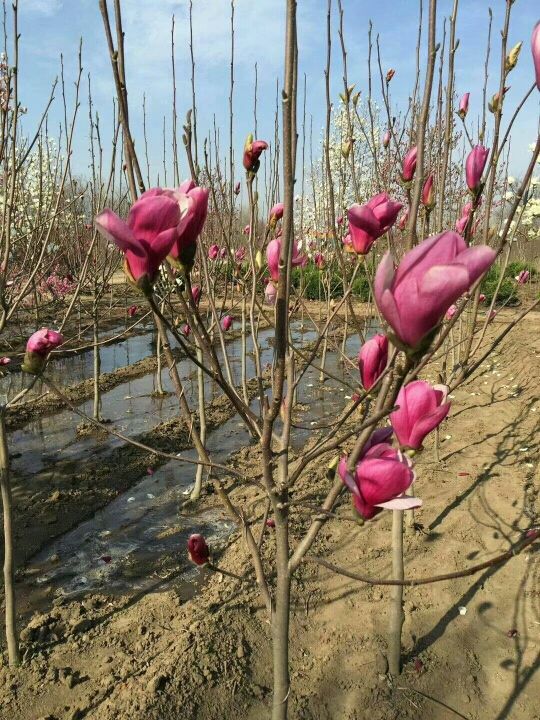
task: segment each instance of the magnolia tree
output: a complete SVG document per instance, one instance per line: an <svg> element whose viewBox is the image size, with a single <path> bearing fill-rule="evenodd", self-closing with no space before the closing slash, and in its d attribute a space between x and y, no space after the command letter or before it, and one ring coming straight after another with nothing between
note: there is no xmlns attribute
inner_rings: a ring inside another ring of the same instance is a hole
<svg viewBox="0 0 540 720"><path fill-rule="evenodd" d="M505 85L518 64L519 48L506 48L512 3L508 0L501 42L501 73L490 106L492 121L485 120L477 137L468 121L470 94L456 95L454 68L456 11L451 17L448 55L446 100L433 109L435 63L440 49L436 36L437 2L430 0L427 56L400 124L389 92L395 71L378 64L386 122L377 119L370 81L364 112L347 75L342 7L338 1L344 84L334 132L330 102L331 12L328 16L327 119L322 158L300 223L295 181L298 163L296 1L287 0L280 150L249 133L241 159L248 220L244 227L235 204L240 191L231 155L226 183L221 166L199 171L194 131L189 114L183 136L192 178L171 187L145 188L128 119L120 3L115 3L116 45L110 27L107 2L100 1L118 96L119 117L131 206L127 215L105 208L94 218L97 232L120 251L124 273L153 316L178 402L178 412L191 434L199 468L193 500L197 499L205 476L242 535L253 572L230 581L256 582L270 622L274 681L272 719L286 719L290 695L289 630L293 578L303 562L315 562L359 581L392 585L387 657L390 677L400 675L404 586L471 574L485 567L485 563L442 576L406 579L403 547L404 517L422 504L422 477L416 474L415 459L450 410L449 393L471 375L521 318L539 302L526 307L500 332L486 332L491 313L482 314L482 280L500 256L506 258L519 217L524 224L533 193L532 176L540 151L538 138L528 167L499 216L500 161L522 101L504 125ZM346 308L351 320L342 333L358 332L363 342L357 361L357 391L349 404L294 453L291 444L296 391L309 368L317 368L325 379L324 355L332 329L340 325L340 308ZM371 578L312 554L313 544L343 499L350 502L359 523L368 522L385 511L392 512L392 579ZM206 446L204 378L220 388L260 449L258 477L248 480L232 467L215 462ZM343 287L317 327L317 337L307 351L298 347L290 330L294 314L306 307L306 286L294 279L309 266L322 275L337 267ZM29 338L23 368L62 397L62 390L47 376L47 355L64 341L60 333L44 328ZM320 506L303 506L292 498L300 476L311 471L322 458L329 458L328 487ZM366 341L366 325L356 318L354 282L362 274L381 324L379 333ZM198 371L198 418L189 404L170 339ZM252 483L267 507L262 516L224 490L223 477ZM187 553L195 564L215 568L211 549L202 534L191 535ZM235 381L227 346L228 334L239 327L242 349L241 382ZM6 618L11 661L17 659L13 588L6 584ZM260 346L261 326L272 327L275 354L270 368L264 366ZM533 30L532 49L536 78L524 101L540 88L540 26ZM533 530L508 552L487 562L496 565L535 541L537 533ZM265 196L269 210L260 202L263 164L272 155ZM441 383L433 386L421 376L429 364L439 372ZM326 243L308 247L308 236L321 231ZM254 378L247 379L246 353L253 352ZM101 425L98 415L89 421L132 443L112 428ZM194 462L187 458L160 453L169 459ZM299 521L311 512L307 530ZM459 341L453 336L459 322Z"/></svg>

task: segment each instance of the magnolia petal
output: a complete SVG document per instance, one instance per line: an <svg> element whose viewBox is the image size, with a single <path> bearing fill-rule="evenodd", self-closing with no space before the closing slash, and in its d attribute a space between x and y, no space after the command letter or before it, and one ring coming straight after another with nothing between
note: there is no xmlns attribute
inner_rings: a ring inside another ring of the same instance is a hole
<svg viewBox="0 0 540 720"><path fill-rule="evenodd" d="M397 510L406 510L421 507L423 503L422 499L404 495L382 503L376 503L375 506L386 509Z"/></svg>

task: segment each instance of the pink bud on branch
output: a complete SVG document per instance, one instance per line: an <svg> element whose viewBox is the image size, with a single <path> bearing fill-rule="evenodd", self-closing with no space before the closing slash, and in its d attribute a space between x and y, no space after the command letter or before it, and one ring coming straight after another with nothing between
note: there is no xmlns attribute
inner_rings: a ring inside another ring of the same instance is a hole
<svg viewBox="0 0 540 720"><path fill-rule="evenodd" d="M418 450L422 447L423 439L440 424L448 414L450 407L450 403L445 403L448 391L448 387L441 385L431 386L428 382L421 380L411 382L400 389L396 402L399 408L390 414L390 420L399 444L403 448Z"/></svg>
<svg viewBox="0 0 540 720"><path fill-rule="evenodd" d="M534 27L531 39L531 48L535 72L536 87L540 90L540 20Z"/></svg>
<svg viewBox="0 0 540 720"><path fill-rule="evenodd" d="M63 344L64 338L62 334L56 331L42 328L31 335L27 342L25 355L22 366L22 371L32 374L38 374L43 370L47 357L51 351Z"/></svg>
<svg viewBox="0 0 540 720"><path fill-rule="evenodd" d="M191 561L200 566L204 565L209 562L210 551L205 539L201 534L192 534L189 538L187 544L188 554Z"/></svg>
<svg viewBox="0 0 540 720"><path fill-rule="evenodd" d="M349 226L353 250L357 253L363 255L368 253L374 242L393 226L402 207L401 203L393 201L385 192L373 196L365 205L353 204L348 212Z"/></svg>
<svg viewBox="0 0 540 720"><path fill-rule="evenodd" d="M469 189L474 195L478 194L484 170L489 153L490 150L481 145L477 145L472 149L467 158L465 167L466 175L466 182Z"/></svg>
<svg viewBox="0 0 540 720"><path fill-rule="evenodd" d="M358 357L358 363L362 385L366 391L370 390L377 381L386 368L388 357L388 341L387 337L381 334L377 334L365 343L360 350Z"/></svg>
<svg viewBox="0 0 540 720"><path fill-rule="evenodd" d="M401 178L404 183L408 183L412 181L416 169L417 157L417 147L415 146L408 151L403 160L402 167Z"/></svg>

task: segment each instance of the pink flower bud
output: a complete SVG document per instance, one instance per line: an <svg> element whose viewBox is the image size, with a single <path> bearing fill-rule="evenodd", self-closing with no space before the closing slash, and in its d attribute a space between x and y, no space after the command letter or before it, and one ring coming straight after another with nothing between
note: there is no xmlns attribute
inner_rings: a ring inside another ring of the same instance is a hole
<svg viewBox="0 0 540 720"><path fill-rule="evenodd" d="M319 252L316 252L314 256L314 262L318 269L322 270L326 267L326 263L323 254Z"/></svg>
<svg viewBox="0 0 540 720"><path fill-rule="evenodd" d="M431 210L435 205L434 190L433 186L434 182L434 177L431 173L426 180L423 187L422 191L421 198L422 203L426 209Z"/></svg>
<svg viewBox="0 0 540 720"><path fill-rule="evenodd" d="M249 235L251 231L251 227L249 224L244 227L242 232L243 232L244 235Z"/></svg>
<svg viewBox="0 0 540 720"><path fill-rule="evenodd" d="M246 170L254 173L258 170L260 163L260 156L264 150L268 149L268 145L265 141L257 140L253 140L252 136L249 135L244 146L243 165Z"/></svg>
<svg viewBox="0 0 540 720"><path fill-rule="evenodd" d="M182 332L185 337L188 337L191 333L191 329L190 325L186 323L182 327Z"/></svg>
<svg viewBox="0 0 540 720"><path fill-rule="evenodd" d="M530 272L527 270L522 270L515 278L518 284L526 284L529 280L530 276Z"/></svg>
<svg viewBox="0 0 540 720"><path fill-rule="evenodd" d="M469 103L470 93L468 92L461 97L459 105L458 113L457 113L462 120L466 117L469 107Z"/></svg>
<svg viewBox="0 0 540 720"><path fill-rule="evenodd" d="M482 177L489 153L490 150L481 145L477 145L472 149L467 158L465 170L466 174L466 182L468 187L471 192L476 194L479 190Z"/></svg>
<svg viewBox="0 0 540 720"><path fill-rule="evenodd" d="M283 217L284 209L284 204L280 202L275 204L271 209L269 215L269 219L268 221L270 225L275 225L277 221Z"/></svg>
<svg viewBox="0 0 540 720"><path fill-rule="evenodd" d="M56 331L44 328L31 335L27 342L25 355L22 366L22 370L31 374L39 374L44 367L46 359L51 351L63 344L64 338L62 334Z"/></svg>
<svg viewBox="0 0 540 720"><path fill-rule="evenodd" d="M221 259L225 259L227 256L228 252L226 247L222 247L219 254Z"/></svg>
<svg viewBox="0 0 540 720"><path fill-rule="evenodd" d="M234 193L235 195L239 195L241 187L241 183L239 182L237 182L234 189Z"/></svg>
<svg viewBox="0 0 540 720"><path fill-rule="evenodd" d="M391 136L390 130L387 129L384 134L383 137L382 142L383 146L385 149L389 147Z"/></svg>
<svg viewBox="0 0 540 720"><path fill-rule="evenodd" d="M403 205L394 201L385 193L379 193L373 197L364 205L353 204L348 212L349 226L353 249L356 253L364 255L368 253L375 240L387 232L395 222L398 214Z"/></svg>
<svg viewBox="0 0 540 720"><path fill-rule="evenodd" d="M479 302L484 302L486 299L486 295L482 293L479 296Z"/></svg>
<svg viewBox="0 0 540 720"><path fill-rule="evenodd" d="M233 323L233 318L229 315L227 315L222 318L221 323L221 327L223 331L227 331L231 328Z"/></svg>
<svg viewBox="0 0 540 720"><path fill-rule="evenodd" d="M391 81L395 74L395 69L392 68L388 70L386 76L386 82L388 83Z"/></svg>
<svg viewBox="0 0 540 720"><path fill-rule="evenodd" d="M273 281L277 282L279 278L279 261L281 250L281 237L276 237L267 245L267 261L270 274ZM307 261L307 256L301 255L299 252L297 240L293 240L292 264L293 268L299 266L304 267Z"/></svg>
<svg viewBox="0 0 540 720"><path fill-rule="evenodd" d="M215 260L218 258L219 254L219 247L217 244L213 244L209 247L208 252L208 258L211 260Z"/></svg>
<svg viewBox="0 0 540 720"><path fill-rule="evenodd" d="M275 520L271 518L268 518L265 523L267 527L274 529L275 527Z"/></svg>
<svg viewBox="0 0 540 720"><path fill-rule="evenodd" d="M137 305L132 305L128 308L127 313L130 318L135 316L139 310L139 306Z"/></svg>
<svg viewBox="0 0 540 720"><path fill-rule="evenodd" d="M11 359L8 357L7 357L3 356L5 357L0 357L0 366L5 366L11 363Z"/></svg>
<svg viewBox="0 0 540 720"><path fill-rule="evenodd" d="M405 212L401 215L397 224L398 228L403 232L406 228L408 223L409 215L409 209L407 208Z"/></svg>
<svg viewBox="0 0 540 720"><path fill-rule="evenodd" d="M204 565L209 561L210 551L205 539L201 534L192 534L189 538L187 544L188 554L191 561L200 566Z"/></svg>
<svg viewBox="0 0 540 720"><path fill-rule="evenodd" d="M445 315L446 320L450 320L454 317L456 313L458 308L455 304L452 304L448 309Z"/></svg>
<svg viewBox="0 0 540 720"><path fill-rule="evenodd" d="M408 151L403 160L402 167L401 177L403 181L407 183L412 181L415 172L417 160L417 147L415 146Z"/></svg>
<svg viewBox="0 0 540 720"><path fill-rule="evenodd" d="M408 448L417 450L421 448L424 438L442 422L447 415L450 408L450 403L445 403L448 391L448 387L441 385L432 386L427 382L418 379L401 388L396 401L399 408L390 414L390 420L397 438L402 448Z"/></svg>
<svg viewBox="0 0 540 720"><path fill-rule="evenodd" d="M246 249L244 246L240 246L242 247L237 248L234 255L236 263L240 264L243 262L246 256Z"/></svg>
<svg viewBox="0 0 540 720"><path fill-rule="evenodd" d="M531 39L531 48L533 60L535 71L536 85L539 91L540 89L540 20L534 27Z"/></svg>
<svg viewBox="0 0 540 720"><path fill-rule="evenodd" d="M358 363L362 385L366 391L371 389L385 369L388 358L388 341L387 337L381 334L377 334L363 345L360 350L358 357Z"/></svg>

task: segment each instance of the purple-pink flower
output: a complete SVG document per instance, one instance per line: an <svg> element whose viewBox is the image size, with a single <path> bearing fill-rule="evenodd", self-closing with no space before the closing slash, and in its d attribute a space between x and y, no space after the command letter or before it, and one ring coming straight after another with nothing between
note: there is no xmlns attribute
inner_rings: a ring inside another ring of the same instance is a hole
<svg viewBox="0 0 540 720"><path fill-rule="evenodd" d="M262 152L268 148L268 144L264 141L258 140L253 140L252 136L249 135L244 146L243 163L245 170L253 172L257 172L260 164L260 156Z"/></svg>
<svg viewBox="0 0 540 720"><path fill-rule="evenodd" d="M369 391L377 381L386 368L388 357L388 339L385 335L377 334L365 343L361 348L358 355L358 363L362 385L366 391Z"/></svg>
<svg viewBox="0 0 540 720"><path fill-rule="evenodd" d="M343 482L351 492L354 508L365 521L372 518L384 509L407 509L421 506L422 500L404 494L414 482L415 476L410 459L387 443L381 442L374 445L366 452L356 465L354 474L347 473L347 458L342 458L338 467L339 474Z"/></svg>
<svg viewBox="0 0 540 720"><path fill-rule="evenodd" d="M375 240L387 232L395 222L403 204L394 201L384 192L374 196L364 205L353 204L348 212L349 228L353 247L356 253L364 255L368 253Z"/></svg>
<svg viewBox="0 0 540 720"><path fill-rule="evenodd" d="M109 241L117 245L125 254L125 272L129 279L140 287L151 283L155 280L160 266L177 240L186 220L187 202L183 212L178 201L167 195L162 189L158 188L144 194L131 206L126 223L110 209L106 209L96 217L95 224L100 233Z"/></svg>
<svg viewBox="0 0 540 720"><path fill-rule="evenodd" d="M191 289L191 293L193 301L197 307L199 303L202 295L202 291L200 286L198 285L194 285Z"/></svg>
<svg viewBox="0 0 540 720"><path fill-rule="evenodd" d="M466 174L466 182L468 187L471 192L476 193L478 192L486 163L490 150L481 145L476 145L469 154L466 160L465 170Z"/></svg>
<svg viewBox="0 0 540 720"><path fill-rule="evenodd" d="M46 360L51 351L63 344L64 338L62 334L56 331L45 328L42 328L31 335L27 342L25 354L22 365L22 370L32 374L39 374L43 368Z"/></svg>
<svg viewBox="0 0 540 720"><path fill-rule="evenodd" d="M214 243L209 247L208 252L208 258L211 260L215 260L218 258L220 249L218 245Z"/></svg>
<svg viewBox="0 0 540 720"><path fill-rule="evenodd" d="M178 190L165 189L164 193L177 201L183 214L177 238L169 253L171 263L189 272L192 268L196 252L196 243L206 220L208 209L209 190L196 186L194 180L187 180L181 184Z"/></svg>
<svg viewBox="0 0 540 720"><path fill-rule="evenodd" d="M402 167L401 177L404 182L409 182L413 179L416 167L417 159L417 147L415 146L408 151L403 160Z"/></svg>
<svg viewBox="0 0 540 720"><path fill-rule="evenodd" d="M279 278L279 261L281 250L281 237L276 237L267 245L267 261L270 274L273 281L277 282ZM300 254L296 238L293 242L292 259L292 266L294 267L299 266L304 267L307 262L307 256Z"/></svg>
<svg viewBox="0 0 540 720"><path fill-rule="evenodd" d="M268 282L265 289L265 300L267 304L272 306L275 305L277 294L277 290L275 286L272 282Z"/></svg>
<svg viewBox="0 0 540 720"><path fill-rule="evenodd" d="M462 120L466 117L469 107L469 103L470 93L468 92L461 97L459 105L458 113L457 113Z"/></svg>
<svg viewBox="0 0 540 720"><path fill-rule="evenodd" d="M437 328L448 308L482 276L495 260L496 252L487 246L468 247L462 237L453 231L447 231L427 239L406 254L396 269L390 253L386 253L376 272L374 287L375 300L381 313L391 328L394 336L402 346L417 349L431 334Z"/></svg>
<svg viewBox="0 0 540 720"><path fill-rule="evenodd" d="M421 201L426 209L431 210L435 206L434 191L434 177L431 173L426 180L423 187L421 197Z"/></svg>
<svg viewBox="0 0 540 720"><path fill-rule="evenodd" d="M515 278L515 279L518 283L519 284L525 284L529 281L530 277L530 272L527 270L523 270L519 272L519 273Z"/></svg>
<svg viewBox="0 0 540 720"><path fill-rule="evenodd" d="M275 223L283 217L284 209L284 203L280 202L274 205L271 209L269 215L269 219L268 221L270 225L275 225Z"/></svg>
<svg viewBox="0 0 540 720"><path fill-rule="evenodd" d="M443 385L431 386L428 382L421 380L411 382L400 389L396 402L399 408L390 414L390 420L400 446L404 448L417 450L421 448L424 438L444 420L450 410L450 403L445 402L449 388Z"/></svg>
<svg viewBox="0 0 540 720"><path fill-rule="evenodd" d="M222 318L221 323L221 327L223 331L227 331L231 328L233 323L233 318L229 315L227 315Z"/></svg>

